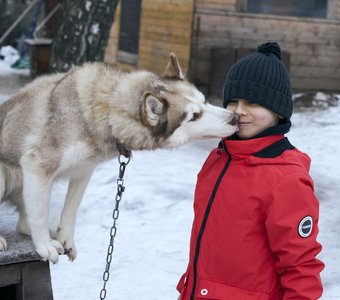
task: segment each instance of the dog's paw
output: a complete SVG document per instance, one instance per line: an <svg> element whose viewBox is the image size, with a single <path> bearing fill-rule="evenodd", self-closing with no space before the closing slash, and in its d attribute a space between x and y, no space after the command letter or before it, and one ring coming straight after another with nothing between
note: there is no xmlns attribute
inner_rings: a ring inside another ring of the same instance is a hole
<svg viewBox="0 0 340 300"><path fill-rule="evenodd" d="M62 230L58 230L57 233L56 240L58 240L63 246L65 252L64 252L68 257L70 261L76 260L75 259L77 255L77 252L73 238L72 238L68 236L64 235Z"/></svg>
<svg viewBox="0 0 340 300"><path fill-rule="evenodd" d="M57 229L55 239L61 244L62 244L65 250L65 253L70 261L74 261L76 259L77 255L77 251L76 246L74 243L72 226L67 226L60 224L59 225Z"/></svg>
<svg viewBox="0 0 340 300"><path fill-rule="evenodd" d="M57 263L59 258L59 254L64 254L65 251L62 245L56 240L50 239L50 241L46 243L40 243L36 244L36 250L41 257L43 261L47 261L47 260L53 263Z"/></svg>
<svg viewBox="0 0 340 300"><path fill-rule="evenodd" d="M75 247L75 245L72 246L74 247L65 248L65 253L68 257L70 261L74 261L75 260L77 255L77 251Z"/></svg>
<svg viewBox="0 0 340 300"><path fill-rule="evenodd" d="M7 244L6 240L2 237L0 235L0 251L6 251L7 249Z"/></svg>

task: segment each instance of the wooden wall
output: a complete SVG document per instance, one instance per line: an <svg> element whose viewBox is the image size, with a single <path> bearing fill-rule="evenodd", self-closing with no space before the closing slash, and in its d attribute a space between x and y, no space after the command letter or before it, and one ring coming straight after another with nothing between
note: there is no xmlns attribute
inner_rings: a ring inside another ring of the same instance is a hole
<svg viewBox="0 0 340 300"><path fill-rule="evenodd" d="M111 65L113 65L117 64L118 43L119 38L120 18L121 5L119 3L116 9L113 26L112 25L108 41L108 44L105 53L105 59L104 57L105 62Z"/></svg>
<svg viewBox="0 0 340 300"><path fill-rule="evenodd" d="M154 71L159 73L163 71L168 60L168 56L170 52L175 52L184 70L187 70L189 65L191 41L194 0L143 0L142 5L142 14L140 38L139 51L139 67Z"/></svg>
<svg viewBox="0 0 340 300"><path fill-rule="evenodd" d="M192 62L190 70L191 78L199 84L209 86L211 72L212 48L223 48L227 49L234 48L255 49L258 43L270 41L278 41L282 49L290 54L289 68L294 90L329 90L340 91L340 1L329 0L329 19L315 19L279 16L243 13L239 11L242 7L242 1L236 0L195 0L194 29L192 43Z"/></svg>
<svg viewBox="0 0 340 300"><path fill-rule="evenodd" d="M150 70L160 74L163 72L168 61L170 52L175 52L184 71L186 71L189 66L193 16L194 0L143 0L142 5L140 29L139 42L138 59L137 66L130 66L126 64L121 64L117 58L117 53L119 30L119 10L117 10L116 20L111 31L109 43L107 48L105 61L111 64L119 64L126 68L131 68L135 67Z"/></svg>

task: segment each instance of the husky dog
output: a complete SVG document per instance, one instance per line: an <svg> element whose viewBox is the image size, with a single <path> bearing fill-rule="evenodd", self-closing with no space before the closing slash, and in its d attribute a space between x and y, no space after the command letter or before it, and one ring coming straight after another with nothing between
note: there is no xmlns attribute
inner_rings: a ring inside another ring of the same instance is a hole
<svg viewBox="0 0 340 300"><path fill-rule="evenodd" d="M74 242L74 230L77 210L91 176L96 166L121 154L128 156L132 150L139 150L176 147L192 140L211 137L226 137L237 131L237 117L230 111L208 104L203 95L185 79L175 54L171 53L169 62L163 74L159 76L151 72L139 70L129 73L125 73L99 63L88 63L82 66L74 67L66 73L60 73L39 78L29 84L0 106L0 201L9 200L17 206L19 213L17 231L31 236L37 251L43 260L58 262L58 254L66 253L71 261L76 258L76 248ZM61 177L69 180L68 189L59 224L55 233L50 236L48 225L48 217L50 193L53 182ZM7 248L5 239L0 236L0 251Z"/></svg>

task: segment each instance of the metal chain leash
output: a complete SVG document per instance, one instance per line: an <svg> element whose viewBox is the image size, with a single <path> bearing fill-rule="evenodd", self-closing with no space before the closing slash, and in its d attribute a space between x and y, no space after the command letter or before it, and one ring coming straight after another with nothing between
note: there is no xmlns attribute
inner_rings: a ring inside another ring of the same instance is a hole
<svg viewBox="0 0 340 300"><path fill-rule="evenodd" d="M110 273L109 274L110 268L110 264L111 264L114 247L114 241L117 231L116 222L119 216L119 205L123 194L125 189L124 185L124 181L123 179L126 167L130 161L130 157L126 157L127 161L125 162L121 160L121 155L119 155L118 160L120 165L119 168L119 175L117 181L117 191L115 199L115 207L112 215L113 223L110 232L110 240L107 252L106 265L105 270L103 274L103 287L100 293L100 299L102 300L106 298L106 285L109 279Z"/></svg>

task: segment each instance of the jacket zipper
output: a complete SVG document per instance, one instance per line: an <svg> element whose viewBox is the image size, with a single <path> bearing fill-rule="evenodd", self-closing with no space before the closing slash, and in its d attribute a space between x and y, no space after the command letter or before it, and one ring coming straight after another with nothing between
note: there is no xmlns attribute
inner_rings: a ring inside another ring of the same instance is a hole
<svg viewBox="0 0 340 300"><path fill-rule="evenodd" d="M201 242L206 225L212 205L214 201L218 188L225 174L228 169L231 162L231 156L229 152L227 150L224 143L222 141L222 146L228 156L228 159L218 178L216 182L208 203L207 207L205 211L202 223L199 232L196 244L196 245L193 268L193 286L191 295L190 300L194 300L197 281L197 267L200 248Z"/></svg>

